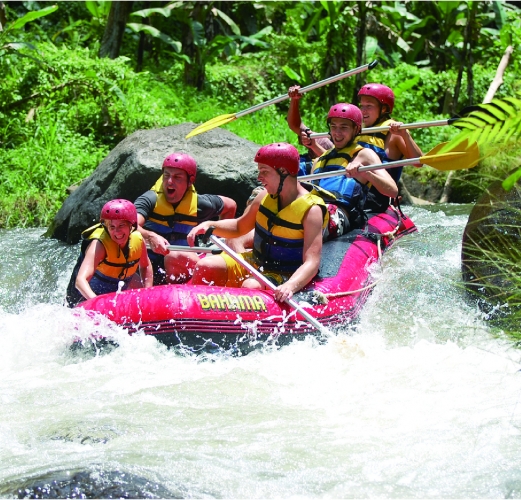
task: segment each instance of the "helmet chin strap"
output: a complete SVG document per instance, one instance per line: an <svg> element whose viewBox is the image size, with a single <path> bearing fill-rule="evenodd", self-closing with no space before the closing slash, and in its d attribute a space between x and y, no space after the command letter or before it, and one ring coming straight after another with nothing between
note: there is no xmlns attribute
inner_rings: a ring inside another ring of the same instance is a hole
<svg viewBox="0 0 521 500"><path fill-rule="evenodd" d="M282 173L279 168L278 172L280 177L279 185L277 190L277 194L273 197L278 196L279 196L282 190L284 182L286 178L290 174L284 173Z"/></svg>

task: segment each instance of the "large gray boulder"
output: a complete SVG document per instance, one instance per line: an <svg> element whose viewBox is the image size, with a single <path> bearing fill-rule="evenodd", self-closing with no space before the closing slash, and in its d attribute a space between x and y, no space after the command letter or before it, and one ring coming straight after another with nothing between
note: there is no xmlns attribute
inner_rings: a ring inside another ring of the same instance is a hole
<svg viewBox="0 0 521 500"><path fill-rule="evenodd" d="M509 191L504 191L501 181L497 181L486 190L474 206L464 231L462 243L462 276L468 290L478 297L486 301L480 305L485 305L485 309L490 305L507 303L519 284L511 280L515 275L519 276L519 260L521 256L521 183L519 182Z"/></svg>
<svg viewBox="0 0 521 500"><path fill-rule="evenodd" d="M175 152L184 152L193 156L199 165L195 186L198 192L204 194L216 194L231 197L237 202L239 215L243 209L252 189L256 186L257 169L253 159L260 146L250 141L243 139L228 131L218 128L186 140L185 137L196 125L191 122L159 129L137 131L126 138L116 146L89 177L67 198L55 217L46 235L71 244L78 243L83 230L98 221L101 208L109 199L122 198L133 201L152 186L160 176L163 159L169 154Z"/></svg>

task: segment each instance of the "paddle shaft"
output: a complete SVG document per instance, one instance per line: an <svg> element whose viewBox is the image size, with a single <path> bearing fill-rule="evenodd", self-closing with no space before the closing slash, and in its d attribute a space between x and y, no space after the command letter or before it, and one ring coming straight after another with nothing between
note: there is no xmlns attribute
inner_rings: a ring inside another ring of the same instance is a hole
<svg viewBox="0 0 521 500"><path fill-rule="evenodd" d="M385 163L361 166L356 169L360 172L371 171L385 169L414 164L426 164L430 166L436 165L437 162L447 162L456 157L460 157L466 153L462 151L457 151L440 154L428 154L424 156L415 158L398 160ZM297 177L299 181L309 181L344 175L345 175L345 169L338 170Z"/></svg>
<svg viewBox="0 0 521 500"><path fill-rule="evenodd" d="M400 160L383 164L377 164L357 167L359 172L376 170L381 169L386 169L411 164L415 164L421 163L421 158L412 158L414 159ZM345 169L340 169L342 170L337 170L302 176L297 177L299 181L310 181L345 175Z"/></svg>
<svg viewBox="0 0 521 500"><path fill-rule="evenodd" d="M406 124L401 125L400 129L410 129L425 128L439 126L443 126L450 125L458 120L458 118L453 118L449 119L439 120L433 121L412 123ZM390 126L379 126L381 127L362 128L360 135L375 133L383 131L388 131L390 128ZM329 137L329 132L322 133L318 133L310 134L310 139L316 139L320 138Z"/></svg>
<svg viewBox="0 0 521 500"><path fill-rule="evenodd" d="M211 234L210 238L212 242L231 257L239 264L244 267L262 283L268 288L274 291L278 288L254 267L244 260L223 241ZM286 299L285 302L297 311L313 326L320 331L324 329L323 325L320 324L316 318L315 318L306 311L296 302L292 299Z"/></svg>
<svg viewBox="0 0 521 500"><path fill-rule="evenodd" d="M193 253L207 253L218 254L222 253L222 249L211 247L192 247L180 245L167 245L166 248L170 251L195 252ZM147 249L151 249L150 248L147 244Z"/></svg>
<svg viewBox="0 0 521 500"><path fill-rule="evenodd" d="M303 94L307 92L356 74L360 73L373 68L378 64L377 60L373 61L373 62L328 78L299 89L299 93ZM246 109L235 114L235 118L239 118L243 116L259 110L263 108L283 101L289 98L288 93Z"/></svg>

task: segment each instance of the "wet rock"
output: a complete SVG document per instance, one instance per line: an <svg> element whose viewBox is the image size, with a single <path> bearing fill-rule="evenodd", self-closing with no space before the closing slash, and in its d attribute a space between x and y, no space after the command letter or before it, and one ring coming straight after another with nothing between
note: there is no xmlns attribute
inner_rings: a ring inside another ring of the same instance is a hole
<svg viewBox="0 0 521 500"><path fill-rule="evenodd" d="M486 190L474 206L464 231L462 243L462 276L467 288L472 294L485 301L479 303L493 305L507 303L518 285L513 283L512 277L519 274L519 263L521 259L521 186L520 181L508 192L503 189L501 181L497 181Z"/></svg>
<svg viewBox="0 0 521 500"><path fill-rule="evenodd" d="M99 471L87 471L71 472L63 471L49 474L26 481L11 493L16 498L38 499L95 498L104 498L108 499L117 498L133 499L180 498L184 496L175 494L158 484L136 475L119 471Z"/></svg>
<svg viewBox="0 0 521 500"><path fill-rule="evenodd" d="M86 179L72 192L56 215L46 235L71 244L79 242L82 230L98 221L100 210L104 203L115 198L124 198L133 201L152 186L160 176L163 159L170 153L178 151L188 153L196 159L198 166L198 173L195 186L199 193L224 195L233 198L237 203L240 214L252 190L257 184L256 180L257 170L253 159L260 146L237 136L229 131L218 128L186 140L185 137L196 125L191 122L159 129L137 131L120 142L99 165L90 177Z"/></svg>

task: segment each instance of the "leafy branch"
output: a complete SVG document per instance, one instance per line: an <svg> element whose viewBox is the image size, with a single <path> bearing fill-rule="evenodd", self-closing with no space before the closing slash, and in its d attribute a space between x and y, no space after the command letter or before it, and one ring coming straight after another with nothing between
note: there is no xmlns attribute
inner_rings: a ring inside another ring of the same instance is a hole
<svg viewBox="0 0 521 500"><path fill-rule="evenodd" d="M462 131L444 147L440 153L450 150L466 140L470 143L474 142L483 147L495 144L504 144L511 139L518 139L521 135L521 100L510 97L502 99L494 99L489 103L473 106L467 116L457 120L454 125ZM510 190L521 176L521 167L502 181L504 190Z"/></svg>

